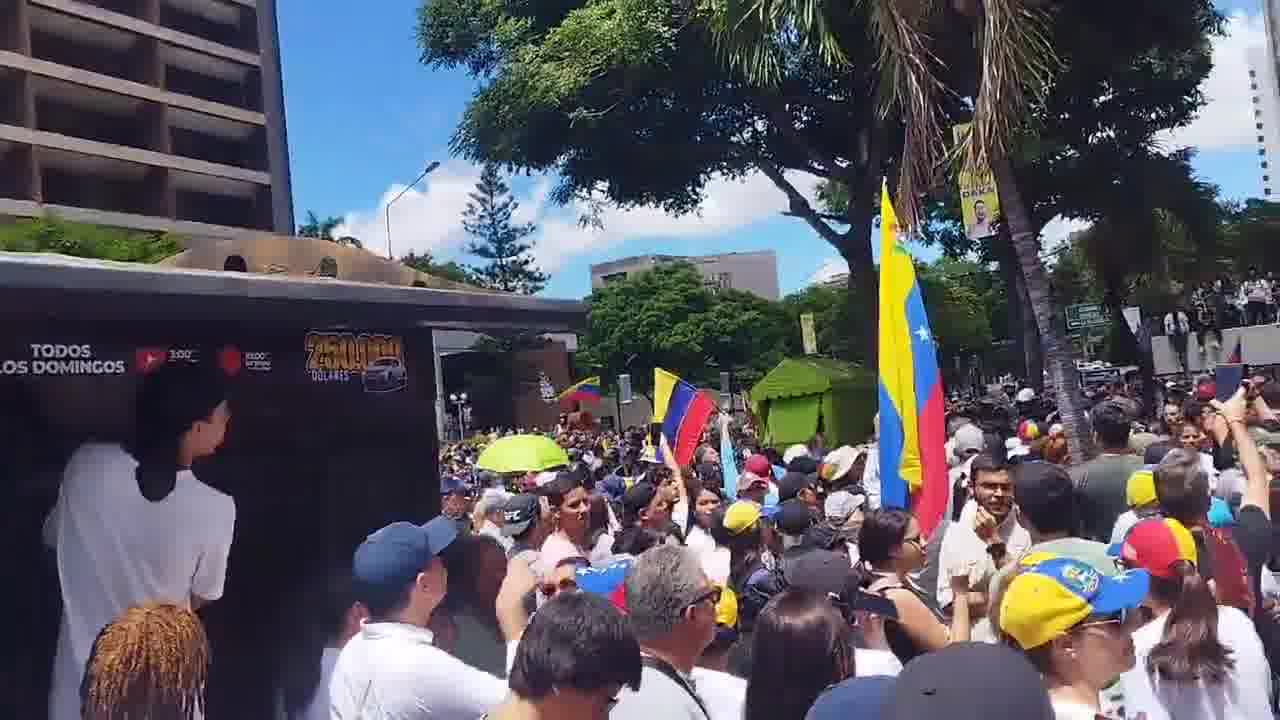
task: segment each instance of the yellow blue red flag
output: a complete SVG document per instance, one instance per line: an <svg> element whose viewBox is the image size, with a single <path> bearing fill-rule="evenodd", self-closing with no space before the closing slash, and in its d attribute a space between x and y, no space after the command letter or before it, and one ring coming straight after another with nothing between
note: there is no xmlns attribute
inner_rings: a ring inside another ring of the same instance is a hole
<svg viewBox="0 0 1280 720"><path fill-rule="evenodd" d="M941 523L948 501L948 478L944 448L944 395L934 342L912 258L899 241L899 225L886 186L882 186L881 239L879 281L879 353L880 463L882 503L885 507L910 508L912 504L923 535L928 536Z"/></svg>

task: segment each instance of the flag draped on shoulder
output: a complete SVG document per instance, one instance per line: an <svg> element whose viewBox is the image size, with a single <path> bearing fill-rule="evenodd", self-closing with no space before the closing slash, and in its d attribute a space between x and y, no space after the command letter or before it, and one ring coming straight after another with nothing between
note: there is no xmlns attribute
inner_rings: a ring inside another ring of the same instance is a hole
<svg viewBox="0 0 1280 720"><path fill-rule="evenodd" d="M941 523L948 502L949 490L944 448L944 395L934 341L911 256L900 243L898 223L886 186L882 186L881 238L879 280L879 384L880 437L879 442L882 502L885 507L913 508L923 534L927 536Z"/></svg>

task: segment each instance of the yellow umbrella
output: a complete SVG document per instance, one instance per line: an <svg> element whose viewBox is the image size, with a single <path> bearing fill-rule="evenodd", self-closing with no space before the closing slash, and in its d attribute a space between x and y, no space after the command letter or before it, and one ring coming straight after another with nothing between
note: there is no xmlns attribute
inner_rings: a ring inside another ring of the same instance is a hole
<svg viewBox="0 0 1280 720"><path fill-rule="evenodd" d="M521 472L538 472L570 464L566 451L553 440L543 435L526 434L503 437L490 444L480 455L477 461L477 468L502 474Z"/></svg>

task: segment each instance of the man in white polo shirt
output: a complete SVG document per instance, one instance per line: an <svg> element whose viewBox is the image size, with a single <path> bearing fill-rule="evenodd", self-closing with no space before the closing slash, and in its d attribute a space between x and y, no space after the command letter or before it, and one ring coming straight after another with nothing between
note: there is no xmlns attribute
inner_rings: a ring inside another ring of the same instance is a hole
<svg viewBox="0 0 1280 720"><path fill-rule="evenodd" d="M505 681L468 665L433 645L434 636L427 626L447 591L447 572L440 556L457 537L457 523L442 515L421 526L406 522L392 523L369 536L354 553L353 570L359 598L367 607L371 616L362 629L342 650L334 669L330 687L332 720L475 720L501 702L507 694ZM499 622L508 643L508 667L526 619L518 603L503 600L521 594L512 590L510 576L498 598Z"/></svg>

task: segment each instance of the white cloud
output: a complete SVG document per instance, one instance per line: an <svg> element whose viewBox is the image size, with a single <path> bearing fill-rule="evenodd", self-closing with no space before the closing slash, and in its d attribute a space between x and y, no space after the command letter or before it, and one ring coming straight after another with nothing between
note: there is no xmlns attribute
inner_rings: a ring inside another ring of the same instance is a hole
<svg viewBox="0 0 1280 720"><path fill-rule="evenodd" d="M469 194L480 177L480 169L451 161L426 177L417 188L409 190L391 206L391 242L394 255L400 257L411 251L438 253L459 247L466 237L460 222L461 214L467 203ZM385 250L387 243L386 209L389 202L405 188L404 184L394 184L384 192L373 210L347 212L341 226L335 230L335 236L349 235L360 239L367 248L380 253Z"/></svg>
<svg viewBox="0 0 1280 720"><path fill-rule="evenodd" d="M814 273L810 275L806 283L808 285L812 285L830 281L841 275L847 275L850 270L846 261L840 258L831 257L824 260L820 266Z"/></svg>
<svg viewBox="0 0 1280 720"><path fill-rule="evenodd" d="M1201 87L1208 101L1193 122L1166 135L1165 140L1176 147L1195 146L1203 150L1219 150L1253 146L1257 142L1252 111L1253 107L1247 55L1250 48L1265 47L1266 41L1263 17L1259 13L1249 14L1238 12L1230 17L1227 27L1227 35L1213 40L1213 68Z"/></svg>
<svg viewBox="0 0 1280 720"><path fill-rule="evenodd" d="M788 207L785 195L763 175L755 174L741 181L717 179L709 183L700 213L676 217L655 208L624 210L606 208L602 214L603 228L584 228L577 223L587 206L576 203L562 209L548 203L554 180L542 177L531 188L516 197L520 204L514 220L538 223L534 254L543 270L554 273L570 259L584 253L617 247L634 238L657 238L687 240L719 235L777 215ZM391 206L391 221L394 253L399 256L411 251L445 253L459 250L467 240L459 219L481 170L451 162L427 177L419 190L411 190ZM404 188L396 184L383 193L375 210L349 212L337 233L359 237L370 249L386 246L385 203ZM797 173L789 179L812 201L816 195L817 178Z"/></svg>

